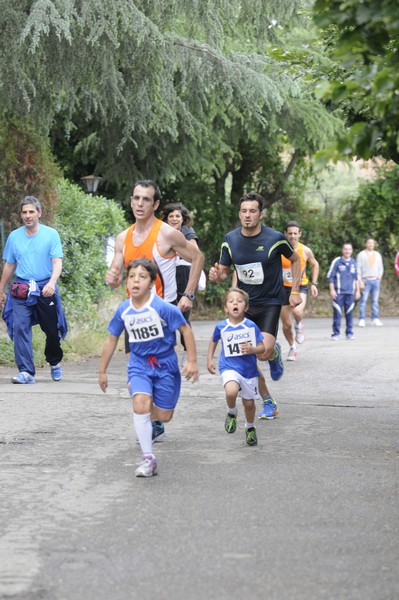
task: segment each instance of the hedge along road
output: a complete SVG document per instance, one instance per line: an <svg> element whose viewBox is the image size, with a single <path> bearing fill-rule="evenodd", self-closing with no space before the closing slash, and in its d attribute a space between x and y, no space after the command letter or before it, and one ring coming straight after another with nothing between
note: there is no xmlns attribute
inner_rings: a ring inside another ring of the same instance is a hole
<svg viewBox="0 0 399 600"><path fill-rule="evenodd" d="M331 319L307 319L305 343L300 347L297 363L285 363L285 377L270 386L281 410L277 420L257 422L258 447L245 446L242 407L235 435L224 433L225 404L220 378L206 372L206 349L215 322L195 321L193 325L198 344L201 375L199 384L184 383L174 420L167 426L167 438L156 446L160 475L150 479L136 479L133 472L139 456L132 424L131 405L125 386L125 356L117 353L110 367L110 390L105 396L96 384L97 359L64 366L64 378L59 384L51 381L48 368L38 371L36 385L20 386L9 383L14 369L0 369L0 469L1 475L0 518L0 598L55 600L193 599L346 600L393 600L398 598L398 473L397 462L399 318L388 318L382 328L356 329L355 341L330 342ZM280 332L284 355L288 348Z"/></svg>

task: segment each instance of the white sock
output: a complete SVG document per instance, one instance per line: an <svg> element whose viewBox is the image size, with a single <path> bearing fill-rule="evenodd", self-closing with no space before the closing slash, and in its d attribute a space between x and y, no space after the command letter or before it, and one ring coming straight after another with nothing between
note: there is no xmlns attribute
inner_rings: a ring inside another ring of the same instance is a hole
<svg viewBox="0 0 399 600"><path fill-rule="evenodd" d="M137 437L143 454L152 454L152 431L151 414L140 414L134 413L134 424L136 432Z"/></svg>
<svg viewBox="0 0 399 600"><path fill-rule="evenodd" d="M245 428L248 429L254 427L254 423L250 423L246 422L245 424Z"/></svg>
<svg viewBox="0 0 399 600"><path fill-rule="evenodd" d="M232 415L237 415L237 407L231 408L228 406L227 407L228 413Z"/></svg>

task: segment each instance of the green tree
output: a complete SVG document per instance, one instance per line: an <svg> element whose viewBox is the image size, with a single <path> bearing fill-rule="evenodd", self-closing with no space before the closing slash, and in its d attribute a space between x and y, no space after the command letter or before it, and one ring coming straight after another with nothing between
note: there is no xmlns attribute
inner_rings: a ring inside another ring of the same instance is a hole
<svg viewBox="0 0 399 600"><path fill-rule="evenodd" d="M399 223L398 219L399 209L399 167L395 166L394 168L384 168L379 171L378 176L374 181L365 183L360 186L358 194L345 208L343 218L346 223L346 227L352 231L360 248L364 246L365 238L371 235L378 241L380 252L392 263L399 246Z"/></svg>
<svg viewBox="0 0 399 600"><path fill-rule="evenodd" d="M326 48L333 62L325 66L321 73L317 91L318 96L336 107L340 107L346 116L348 128L347 135L341 138L336 148L340 154L355 154L364 158L368 158L379 155L399 163L399 4L390 0L382 0L378 2L374 0L316 0L314 7L314 19L323 34Z"/></svg>
<svg viewBox="0 0 399 600"><path fill-rule="evenodd" d="M43 221L52 224L57 197L56 190L56 183L60 176L60 169L56 164L50 150L48 140L39 135L37 131L28 123L14 119L6 121L0 117L0 218L5 224L5 229L9 231L19 225L19 218L17 207L21 198L26 195L36 195L42 203L43 211Z"/></svg>
<svg viewBox="0 0 399 600"><path fill-rule="evenodd" d="M150 174L162 183L180 179L191 173L201 176L215 169L219 179L227 169L249 185L256 179L256 162L250 177L243 178L245 157L241 159L239 146L245 147L245 138L234 145L231 129L257 131L257 141L279 139L274 148L276 154L285 142L290 146L293 129L297 131L292 150L294 159L308 151L306 143L311 139L313 147L323 145L326 133L334 131L335 125L321 104L307 93L293 72L282 70L272 55L272 47L278 47L291 26L303 18L300 11L304 3L299 0L259 0L234 3L228 1L176 0L170 2L119 0L99 5L98 0L39 0L33 1L3 0L0 15L0 106L7 118L29 114L38 130L51 137L57 155L68 163L67 175L76 178L96 168L115 189L126 189L136 177ZM321 118L324 123L317 137L309 125Z"/></svg>

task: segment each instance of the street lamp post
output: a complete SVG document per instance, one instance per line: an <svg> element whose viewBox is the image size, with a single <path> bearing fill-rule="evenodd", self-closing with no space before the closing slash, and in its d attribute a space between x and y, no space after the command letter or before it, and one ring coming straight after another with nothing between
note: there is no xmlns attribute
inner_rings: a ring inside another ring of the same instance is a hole
<svg viewBox="0 0 399 600"><path fill-rule="evenodd" d="M103 179L102 177L97 176L93 174L94 175L90 175L82 177L81 178L85 186L87 192L91 194L95 194L96 193L100 183Z"/></svg>

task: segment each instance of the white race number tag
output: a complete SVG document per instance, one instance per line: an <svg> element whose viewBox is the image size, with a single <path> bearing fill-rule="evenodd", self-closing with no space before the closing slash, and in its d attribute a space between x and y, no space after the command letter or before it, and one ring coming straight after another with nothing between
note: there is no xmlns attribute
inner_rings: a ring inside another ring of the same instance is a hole
<svg viewBox="0 0 399 600"><path fill-rule="evenodd" d="M292 282L292 273L291 269L283 268L283 281L286 282Z"/></svg>
<svg viewBox="0 0 399 600"><path fill-rule="evenodd" d="M250 328L240 329L236 331L226 331L221 333L221 338L223 346L225 357L232 357L239 356L243 355L240 344L245 342L249 342L255 347L257 343L256 342L255 328L251 327Z"/></svg>
<svg viewBox="0 0 399 600"><path fill-rule="evenodd" d="M156 311L146 311L136 314L128 314L124 316L125 326L128 332L130 343L134 343L151 341L155 339L164 337L163 327L159 316Z"/></svg>
<svg viewBox="0 0 399 600"><path fill-rule="evenodd" d="M235 264L236 269L238 278L242 283L253 285L259 285L263 283L264 279L264 275L262 265L260 262L256 262L243 265L239 265Z"/></svg>

